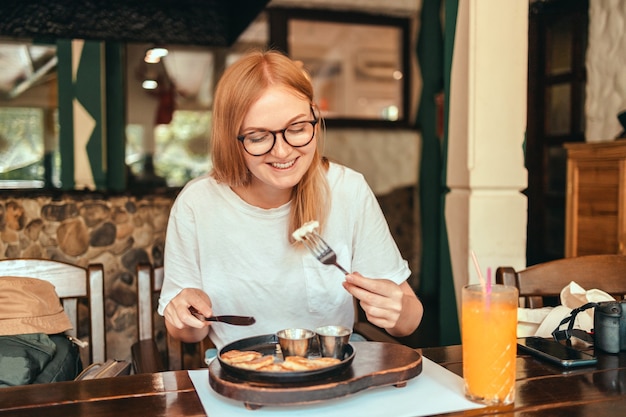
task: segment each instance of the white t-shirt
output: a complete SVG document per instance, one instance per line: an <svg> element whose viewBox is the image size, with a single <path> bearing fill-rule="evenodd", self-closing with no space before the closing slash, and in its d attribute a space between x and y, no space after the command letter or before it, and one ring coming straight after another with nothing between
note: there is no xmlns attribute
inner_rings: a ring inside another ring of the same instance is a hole
<svg viewBox="0 0 626 417"><path fill-rule="evenodd" d="M294 327L314 329L324 325L340 325L352 327L354 316L352 296L341 286L345 276L337 267L323 264L307 251L290 244L288 240L288 221L290 202L276 209L262 209L246 203L227 186L207 175L190 181L180 193L171 210L166 237L164 265L165 277L157 311L162 315L167 304L184 288L200 288L210 296L214 315L229 314L254 316L257 322L251 326L235 326L218 323L212 324L209 335L218 348L242 338L274 333L281 329ZM322 236L337 254L338 262L345 268L371 278L386 278L400 284L410 276L409 264L401 257L376 198L362 175L346 167L332 163L327 174L332 196L330 213Z"/></svg>

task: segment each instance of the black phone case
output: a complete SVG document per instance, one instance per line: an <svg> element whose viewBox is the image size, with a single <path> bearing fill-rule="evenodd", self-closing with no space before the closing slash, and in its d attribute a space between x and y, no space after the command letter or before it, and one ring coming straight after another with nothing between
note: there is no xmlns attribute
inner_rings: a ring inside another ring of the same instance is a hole
<svg viewBox="0 0 626 417"><path fill-rule="evenodd" d="M597 358L589 354L561 344L553 340L537 337L526 337L518 339L518 345L521 350L537 357L567 368L572 367L593 365L597 363Z"/></svg>

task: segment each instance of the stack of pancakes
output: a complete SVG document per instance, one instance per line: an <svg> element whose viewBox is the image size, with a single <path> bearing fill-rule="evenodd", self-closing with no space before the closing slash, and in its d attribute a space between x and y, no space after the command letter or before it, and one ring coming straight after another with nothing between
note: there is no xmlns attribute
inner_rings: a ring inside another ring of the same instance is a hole
<svg viewBox="0 0 626 417"><path fill-rule="evenodd" d="M326 357L318 358L309 358L293 356L287 356L282 362L272 355L264 355L256 351L231 350L223 353L220 357L222 361L230 365L246 369L259 371L274 372L309 371L326 367L340 363L340 359Z"/></svg>

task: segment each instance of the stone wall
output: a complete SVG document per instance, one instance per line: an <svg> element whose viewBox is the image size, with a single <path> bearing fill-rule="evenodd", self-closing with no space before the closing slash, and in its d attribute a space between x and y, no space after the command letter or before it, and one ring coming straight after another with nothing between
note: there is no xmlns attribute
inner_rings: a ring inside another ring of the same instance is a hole
<svg viewBox="0 0 626 417"><path fill-rule="evenodd" d="M0 198L0 258L40 258L57 260L79 265L84 267L91 263L102 263L105 271L105 293L107 352L107 358L130 359L130 347L137 339L136 280L135 268L138 263L148 262L154 265L163 265L163 259L166 225L175 194L135 196L131 195L107 195L99 193L81 192L50 194L31 194L3 192ZM378 198L402 253L410 261L413 272L419 270L415 262L415 223L413 212L414 187L404 187ZM157 323L157 344L164 350L164 329L161 323ZM84 322L80 325L79 334L87 334L88 324Z"/></svg>
<svg viewBox="0 0 626 417"><path fill-rule="evenodd" d="M161 266L163 262L163 253L166 225L174 195L129 196L125 195L105 195L94 193L82 193L26 195L19 194L11 195L5 192L0 199L0 258L40 258L57 260L79 265L84 267L91 263L102 263L105 271L105 298L107 341L107 358L129 359L131 344L137 340L136 281L136 264L146 262ZM84 335L88 329L81 325L79 332Z"/></svg>

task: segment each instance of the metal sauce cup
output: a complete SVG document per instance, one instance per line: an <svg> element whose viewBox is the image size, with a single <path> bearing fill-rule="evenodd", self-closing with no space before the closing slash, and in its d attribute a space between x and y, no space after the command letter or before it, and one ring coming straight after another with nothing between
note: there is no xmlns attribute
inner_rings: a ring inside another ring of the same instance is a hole
<svg viewBox="0 0 626 417"><path fill-rule="evenodd" d="M284 329L277 332L277 335L283 356L283 358L290 356L295 356L308 357L312 341L316 334L311 330L299 328L291 328L289 329Z"/></svg>
<svg viewBox="0 0 626 417"><path fill-rule="evenodd" d="M351 329L343 326L331 325L317 328L315 331L319 342L321 354L324 357L331 357L343 360L345 347L349 342L352 331Z"/></svg>

